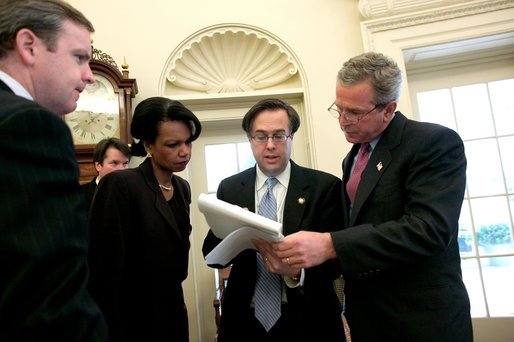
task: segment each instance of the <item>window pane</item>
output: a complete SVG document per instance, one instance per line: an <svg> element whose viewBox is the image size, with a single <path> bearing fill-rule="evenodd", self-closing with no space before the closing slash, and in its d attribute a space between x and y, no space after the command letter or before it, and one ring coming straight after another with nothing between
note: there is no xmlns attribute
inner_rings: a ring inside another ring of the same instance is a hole
<svg viewBox="0 0 514 342"><path fill-rule="evenodd" d="M254 166L256 162L252 153L250 144L249 142L245 142L243 143L239 143L237 144L238 156L238 164L239 168L238 172L239 172Z"/></svg>
<svg viewBox="0 0 514 342"><path fill-rule="evenodd" d="M216 192L219 184L221 180L229 176L238 172L238 162L235 144L218 144L214 145L206 145L205 150L206 170L210 170L207 173L208 193Z"/></svg>
<svg viewBox="0 0 514 342"><path fill-rule="evenodd" d="M457 125L459 133L463 139L469 139L493 136L495 133L491 113L487 88L485 84L474 84L465 86L452 88L452 92L454 99L455 111L457 119Z"/></svg>
<svg viewBox="0 0 514 342"><path fill-rule="evenodd" d="M510 134L514 134L514 118L513 114L514 112L514 78L500 81L490 82L489 85L491 100L497 133L499 135Z"/></svg>
<svg viewBox="0 0 514 342"><path fill-rule="evenodd" d="M504 193L505 190L498 150L495 139L484 139L486 140L470 141L465 143L465 147L467 160L467 183L469 194L471 197Z"/></svg>
<svg viewBox="0 0 514 342"><path fill-rule="evenodd" d="M508 204L506 195L505 196L492 197L475 199L471 200L472 215L476 231L477 240L480 255L487 255L503 253L514 252L511 230L511 223Z"/></svg>
<svg viewBox="0 0 514 342"><path fill-rule="evenodd" d="M478 266L478 259L467 259L462 261L461 266L463 275L463 279L467 289L468 294L470 298L471 306L471 317L486 317L487 315L484 296L482 287L482 283Z"/></svg>
<svg viewBox="0 0 514 342"><path fill-rule="evenodd" d="M216 192L219 184L223 179L255 165L255 160L249 142L242 142L240 143L234 143L207 145L205 147L206 170L208 170L207 174L208 190L209 193Z"/></svg>
<svg viewBox="0 0 514 342"><path fill-rule="evenodd" d="M514 193L514 152L513 154L514 148L514 136L509 137L501 138L498 139L500 150L500 154L501 156L505 179L508 193ZM514 126L514 122L512 125Z"/></svg>
<svg viewBox="0 0 514 342"><path fill-rule="evenodd" d="M489 311L491 317L506 316L514 316L514 296L512 296L512 289L514 289L514 257L508 257L485 258L481 260L482 271Z"/></svg>
<svg viewBox="0 0 514 342"><path fill-rule="evenodd" d="M456 130L450 91L449 89L441 89L437 90L417 93L417 98L420 117L421 121L436 123L443 125L452 129Z"/></svg>
<svg viewBox="0 0 514 342"><path fill-rule="evenodd" d="M434 122L455 129L464 140L468 164L467 171L467 185L459 222L458 240L463 276L470 297L472 317L505 316L514 316L514 297L511 290L514 286L514 231L513 227L514 207L514 131L514 79L455 87L450 90L445 88L418 93L417 97L420 117L421 121Z"/></svg>

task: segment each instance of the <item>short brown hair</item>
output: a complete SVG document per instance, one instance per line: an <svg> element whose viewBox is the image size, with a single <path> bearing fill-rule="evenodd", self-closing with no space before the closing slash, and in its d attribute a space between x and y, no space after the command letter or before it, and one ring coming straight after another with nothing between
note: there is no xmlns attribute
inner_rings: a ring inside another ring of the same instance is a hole
<svg viewBox="0 0 514 342"><path fill-rule="evenodd" d="M109 148L112 147L118 150L123 153L126 157L130 159L130 149L128 145L124 142L117 138L112 137L103 139L96 144L95 150L93 154L93 162L97 162L102 165L105 158L106 153Z"/></svg>
<svg viewBox="0 0 514 342"><path fill-rule="evenodd" d="M4 58L8 52L14 48L14 44L18 31L25 28L30 30L44 42L49 51L54 51L63 23L68 20L86 28L90 33L94 32L94 28L90 21L79 11L64 1L58 0L2 0L0 3L0 59Z"/></svg>
<svg viewBox="0 0 514 342"><path fill-rule="evenodd" d="M293 135L298 129L300 125L300 119L299 115L293 107L286 102L282 100L275 98L268 98L262 100L258 102L253 106L250 109L245 115L242 122L242 126L243 130L247 133L247 136L250 136L253 122L258 114L264 111L268 110L273 111L281 109L286 110L289 121L290 134Z"/></svg>

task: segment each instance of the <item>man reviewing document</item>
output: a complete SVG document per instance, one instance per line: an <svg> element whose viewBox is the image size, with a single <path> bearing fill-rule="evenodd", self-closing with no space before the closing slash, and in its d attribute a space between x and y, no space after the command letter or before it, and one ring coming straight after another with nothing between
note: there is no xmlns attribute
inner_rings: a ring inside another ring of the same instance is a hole
<svg viewBox="0 0 514 342"><path fill-rule="evenodd" d="M343 161L344 198L342 211L346 214L345 229L329 233L301 232L287 236L273 248L288 264L307 267L337 259L345 279L346 315L355 342L368 341L468 342L473 340L469 298L462 278L458 241L459 220L466 183L466 159L464 145L457 132L443 126L409 119L397 110L402 84L402 73L397 62L378 52L367 52L347 60L338 72L335 90L335 101L329 110L336 116L347 141L355 144Z"/></svg>
<svg viewBox="0 0 514 342"><path fill-rule="evenodd" d="M232 269L225 292L218 341L315 341L344 341L344 334L340 304L333 288L333 281L339 274L336 264L331 261L309 269L295 268L283 263L273 252L269 243L259 240L255 244L259 251L245 250L232 260ZM342 220L341 205L341 181L332 175L299 166L290 160L293 136L300 124L299 114L288 104L278 99L265 99L253 106L243 118L242 126L248 137L257 166L223 180L220 184L217 193L219 199L239 206L282 223L284 236L309 227L323 227L327 231L340 228ZM203 246L204 257L222 241L209 231ZM262 280L266 278L270 278L269 282L275 284L261 295ZM276 308L271 312L261 313L261 302L271 301L265 306ZM272 296L278 285L278 299Z"/></svg>

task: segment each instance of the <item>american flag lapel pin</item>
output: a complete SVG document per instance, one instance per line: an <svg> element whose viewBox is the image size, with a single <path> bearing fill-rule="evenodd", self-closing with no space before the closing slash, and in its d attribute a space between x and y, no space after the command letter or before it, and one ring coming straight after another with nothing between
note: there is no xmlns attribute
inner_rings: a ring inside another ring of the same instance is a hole
<svg viewBox="0 0 514 342"><path fill-rule="evenodd" d="M380 171L381 171L381 170L383 167L382 162L379 162L376 166L377 170Z"/></svg>

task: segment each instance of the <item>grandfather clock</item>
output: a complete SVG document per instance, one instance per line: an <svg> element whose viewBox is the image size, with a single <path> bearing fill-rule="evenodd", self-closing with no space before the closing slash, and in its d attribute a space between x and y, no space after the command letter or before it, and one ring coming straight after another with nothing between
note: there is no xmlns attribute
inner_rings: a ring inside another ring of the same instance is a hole
<svg viewBox="0 0 514 342"><path fill-rule="evenodd" d="M80 169L80 183L89 182L96 174L93 162L93 154L95 146L100 140L110 137L116 137L129 144L131 143L130 128L132 113L132 100L138 92L136 80L129 78L128 64L123 63L121 72L111 56L97 49L92 46L92 58L89 63L95 79L95 83L87 85L80 97L75 111L63 116L70 129L74 140L76 158Z"/></svg>

